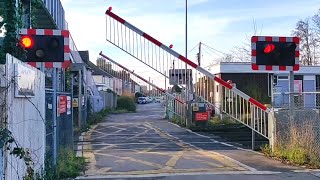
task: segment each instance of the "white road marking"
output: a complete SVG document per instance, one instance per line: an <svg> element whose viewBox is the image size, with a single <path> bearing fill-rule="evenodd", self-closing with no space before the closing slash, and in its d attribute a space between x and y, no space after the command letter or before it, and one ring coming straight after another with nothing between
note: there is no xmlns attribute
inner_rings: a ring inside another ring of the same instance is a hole
<svg viewBox="0 0 320 180"><path fill-rule="evenodd" d="M86 179L90 178L95 179L102 179L121 178L149 178L160 177L179 176L191 176L210 175L254 175L266 175L279 174L282 172L263 171L223 171L219 172L201 172L181 173L164 173L156 174L136 175L111 175L91 176L86 176L75 178L78 179Z"/></svg>
<svg viewBox="0 0 320 180"><path fill-rule="evenodd" d="M320 172L316 173L310 173L313 174L315 176L320 178Z"/></svg>
<svg viewBox="0 0 320 180"><path fill-rule="evenodd" d="M294 170L291 172L298 172L296 173L307 172L311 172L320 173L320 169L304 169L302 170Z"/></svg>

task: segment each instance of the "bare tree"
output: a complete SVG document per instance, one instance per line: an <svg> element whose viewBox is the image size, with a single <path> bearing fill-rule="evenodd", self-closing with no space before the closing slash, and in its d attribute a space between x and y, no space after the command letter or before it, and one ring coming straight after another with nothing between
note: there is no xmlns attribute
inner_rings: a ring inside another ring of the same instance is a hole
<svg viewBox="0 0 320 180"><path fill-rule="evenodd" d="M316 34L319 36L320 36L320 8L317 13L317 14L314 15L312 19L315 27Z"/></svg>
<svg viewBox="0 0 320 180"><path fill-rule="evenodd" d="M314 15L312 19L314 26L314 35L315 39L314 52L314 58L318 64L320 60L320 8L317 13L317 14Z"/></svg>
<svg viewBox="0 0 320 180"><path fill-rule="evenodd" d="M297 22L295 30L292 33L292 35L297 36L300 38L300 60L303 65L315 65L318 63L317 50L318 46L319 48L319 39L315 30L313 27L312 20L311 22L309 18L304 19L306 20L300 20Z"/></svg>
<svg viewBox="0 0 320 180"><path fill-rule="evenodd" d="M234 60L232 61L241 62L250 62L251 60L251 36L256 36L261 34L262 32L262 25L259 31L259 29L255 20L254 18L253 20L253 33L251 34L246 34L245 42L242 45L236 46L231 50L231 53Z"/></svg>

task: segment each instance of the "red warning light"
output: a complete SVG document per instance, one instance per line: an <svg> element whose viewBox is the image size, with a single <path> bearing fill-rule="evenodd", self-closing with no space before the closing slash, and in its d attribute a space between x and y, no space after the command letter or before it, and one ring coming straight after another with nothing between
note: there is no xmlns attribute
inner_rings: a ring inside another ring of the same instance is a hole
<svg viewBox="0 0 320 180"><path fill-rule="evenodd" d="M264 53L268 53L266 54L273 52L275 49L275 45L273 44L267 44L264 50Z"/></svg>
<svg viewBox="0 0 320 180"><path fill-rule="evenodd" d="M22 38L21 41L22 45L24 48L28 48L32 47L33 43L33 41L30 37L26 36Z"/></svg>

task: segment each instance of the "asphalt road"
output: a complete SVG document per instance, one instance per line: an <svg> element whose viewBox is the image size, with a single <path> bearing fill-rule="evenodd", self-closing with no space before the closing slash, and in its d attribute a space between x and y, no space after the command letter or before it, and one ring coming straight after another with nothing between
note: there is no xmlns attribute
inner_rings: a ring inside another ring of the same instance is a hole
<svg viewBox="0 0 320 180"><path fill-rule="evenodd" d="M197 179L201 180L212 179L256 179L260 180L269 179L302 179L307 180L320 179L316 171L310 172L301 168L292 167L267 158L260 154L233 146L225 142L221 142L221 138L194 133L170 123L163 119L164 113L164 108L158 103L152 103L150 104L138 105L137 113L133 113L112 115L106 118L105 121L97 125L84 136L84 142L82 147L84 156L88 158L90 162L88 169L84 176L77 178L90 180L97 179L157 179L162 180L167 179L190 180Z"/></svg>

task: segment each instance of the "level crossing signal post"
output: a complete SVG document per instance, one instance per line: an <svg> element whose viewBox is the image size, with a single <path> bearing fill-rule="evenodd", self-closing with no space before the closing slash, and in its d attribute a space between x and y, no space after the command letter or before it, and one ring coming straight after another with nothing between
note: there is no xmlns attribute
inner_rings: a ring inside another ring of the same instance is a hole
<svg viewBox="0 0 320 180"><path fill-rule="evenodd" d="M57 156L57 118L56 114L57 106L57 98L54 98L57 96L58 86L57 79L58 81L57 72L58 69L64 69L70 67L70 62L69 31L67 30L41 29L20 29L19 32L20 36L20 40L19 42L26 51L26 56L25 62L34 67L39 69L44 72L44 68L48 68L52 69L52 77L53 101L53 111L52 115L53 121L53 153L54 165L56 164Z"/></svg>
<svg viewBox="0 0 320 180"><path fill-rule="evenodd" d="M290 118L293 119L294 115L294 71L298 71L300 66L299 65L299 37L286 37L264 36L252 36L251 40L252 54L252 70L255 71L263 70L264 71L289 71L289 91L290 89L289 96L289 100ZM271 97L273 98L273 85L272 83Z"/></svg>

